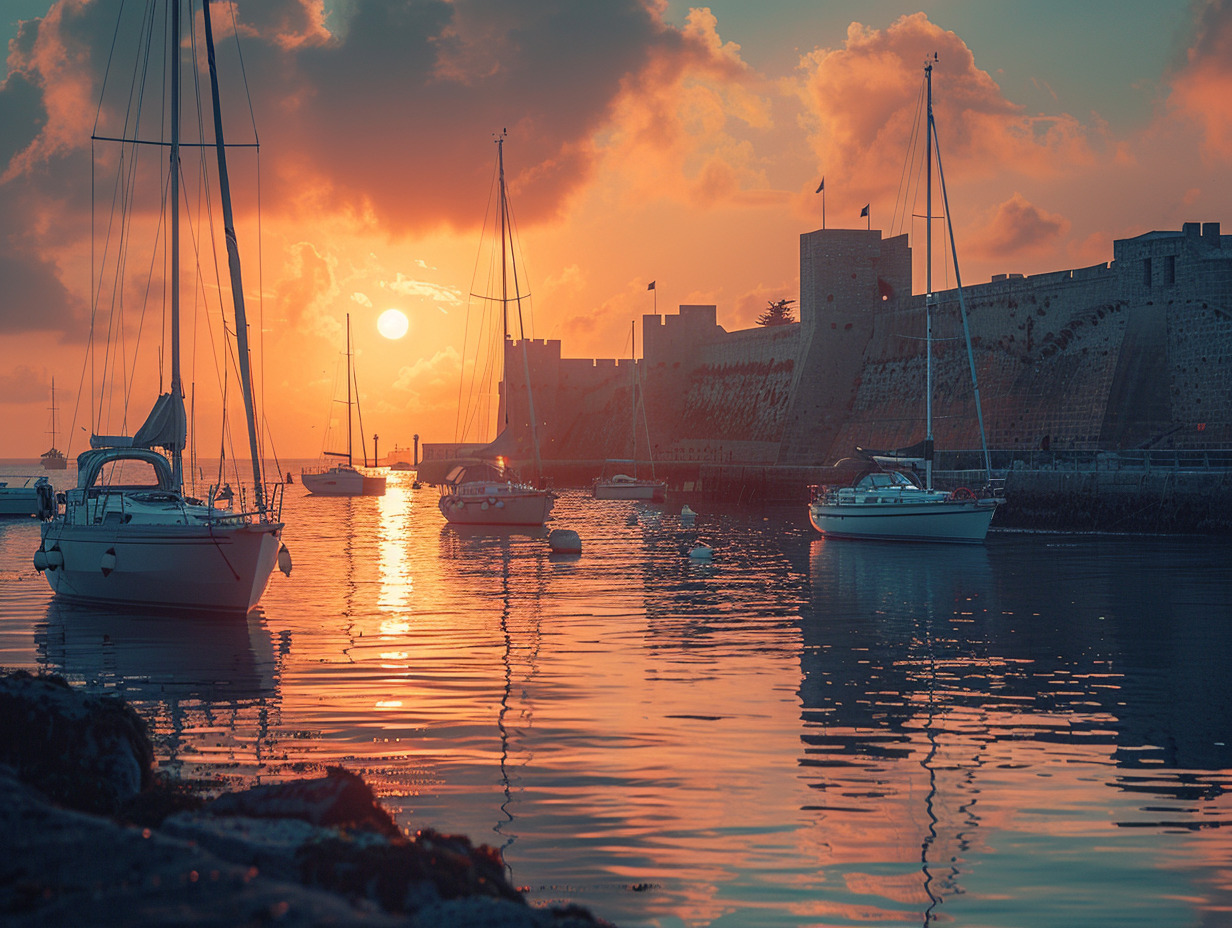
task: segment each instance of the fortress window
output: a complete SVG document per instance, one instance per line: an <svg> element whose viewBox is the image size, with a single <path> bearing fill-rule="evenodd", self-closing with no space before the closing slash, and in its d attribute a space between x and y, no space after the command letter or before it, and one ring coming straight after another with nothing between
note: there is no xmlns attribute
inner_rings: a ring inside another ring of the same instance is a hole
<svg viewBox="0 0 1232 928"><path fill-rule="evenodd" d="M1148 288L1152 287L1151 262L1150 257L1143 259L1143 285Z"/></svg>
<svg viewBox="0 0 1232 928"><path fill-rule="evenodd" d="M1169 255L1164 258L1163 275L1163 285L1168 286L1175 284L1175 269L1176 255Z"/></svg>

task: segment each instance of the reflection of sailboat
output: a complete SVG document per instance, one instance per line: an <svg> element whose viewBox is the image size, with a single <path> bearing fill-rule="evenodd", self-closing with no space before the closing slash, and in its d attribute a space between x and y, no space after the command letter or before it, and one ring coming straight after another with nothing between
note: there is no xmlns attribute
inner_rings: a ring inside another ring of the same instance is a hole
<svg viewBox="0 0 1232 928"><path fill-rule="evenodd" d="M504 172L502 134L498 139L498 216L500 243L500 283L501 341L500 348L504 418L501 431L491 443L473 453L470 461L459 461L430 477L428 469L421 469L420 478L430 480L442 487L438 507L448 522L458 524L503 525L541 525L548 519L555 497L550 491L513 480L504 463L516 449L508 420L511 403L507 358L510 335L509 309L512 303L517 311L525 380L529 429L537 480L542 480L537 428L530 374L527 341L522 318L522 303ZM513 278L511 296L509 284L510 272Z"/></svg>
<svg viewBox="0 0 1232 928"><path fill-rule="evenodd" d="M533 720L533 704L529 684L536 673L541 640L538 613L538 595L527 597L523 588L517 613L522 613L527 603L531 604L533 617L519 627L514 610L514 564L520 565L517 580L520 586L527 580L525 572L541 570L543 561L525 555L523 549L530 545L539 552L547 530L542 527L478 527L447 525L441 528L439 557L442 563L450 563L467 587L482 588L492 602L489 613L499 612L499 631L501 642L501 679L499 704L496 715L496 727L500 742L499 767L501 786L500 817L492 829L504 839L498 847L502 854L516 842L514 806L519 778L514 760L520 747L525 753ZM526 676L519 675L519 657ZM535 592L541 595L544 587L539 583ZM512 879L512 867L506 862L507 872Z"/></svg>
<svg viewBox="0 0 1232 928"><path fill-rule="evenodd" d="M926 272L926 436L921 447L924 470L924 484L898 470L883 471L881 464L893 466L896 452L865 452L871 467L846 486L824 487L809 506L810 520L816 529L826 535L836 537L959 542L983 542L1000 499L993 494L990 459L988 455L962 287L955 250L954 261L959 306L962 317L989 487L977 494L966 488L948 492L933 489L932 475L934 448L932 416L932 322L937 299L932 286L932 153L936 151L943 199L947 199L932 105L932 63L925 65L927 96L926 149L927 153L926 210L927 249ZM947 205L945 216L948 225L951 217ZM950 240L953 247L953 230L950 226Z"/></svg>
<svg viewBox="0 0 1232 928"><path fill-rule="evenodd" d="M304 468L301 475L302 484L309 492L317 495L340 496L382 496L386 490L386 477L381 471L355 467L353 460L352 435L352 405L357 405L358 400L352 401L352 385L353 381L350 315L347 313L346 378L347 383L346 416L346 452L322 451L326 456L345 457L345 463L340 463L313 471ZM363 439L361 417L361 446L367 464L366 447Z"/></svg>
<svg viewBox="0 0 1232 928"><path fill-rule="evenodd" d="M41 463L43 468L47 470L62 470L67 468L67 460L65 454L56 447L56 410L54 384L54 377L51 382L51 404L50 408L51 418L50 434L51 438L51 447L41 455Z"/></svg>
<svg viewBox="0 0 1232 928"><path fill-rule="evenodd" d="M802 766L812 771L820 794L847 802L818 807L836 837L852 826L861 830L857 848L835 847L836 854L870 861L870 871L857 875L862 891L897 905L896 920L907 921L911 910L931 926L944 899L960 892L959 865L979 823L973 808L979 792L972 781L981 764L970 756L983 750L985 708L964 697L968 674L976 674L973 640L954 637L979 615L999 615L990 548L982 546L944 547L844 545L816 538L810 548L810 604L801 611ZM862 803L857 797L875 796L876 803Z"/></svg>
<svg viewBox="0 0 1232 928"><path fill-rule="evenodd" d="M271 636L260 614L184 612L174 624L166 622L166 613L112 608L100 605L53 599L48 606L45 621L35 628L41 664L72 679L84 679L96 685L123 690L130 698L160 700L169 693L213 703L265 697L274 694L276 669Z"/></svg>
<svg viewBox="0 0 1232 928"><path fill-rule="evenodd" d="M160 395L144 424L132 435L91 435L91 449L78 456L78 483L67 492L63 511L42 526L42 542L34 561L58 595L97 601L245 612L260 600L278 555L282 525L275 514L280 508L280 484L274 487L274 499L267 499L261 461L238 246L231 206L209 4L203 3L203 20L213 101L219 188L231 277L236 341L235 362L240 369L252 468L253 509L240 512L186 495L182 459L188 436L180 358L180 79L181 65L180 2L170 3L169 64L165 69L138 60L137 76L170 71L170 169L165 190L170 209L170 386ZM123 139L119 166L124 178L123 229L129 232L136 187L126 175L136 164L141 147L150 143L160 150L164 143L139 138ZM115 257L116 329L120 331L126 248L112 245L103 258ZM141 47L150 50L156 23L143 19ZM141 125L140 113L129 113L131 126ZM143 94L131 98L139 110Z"/></svg>
<svg viewBox="0 0 1232 928"><path fill-rule="evenodd" d="M635 344L631 356L632 459L610 459L605 462L604 471L594 483L592 491L595 499L614 500L662 500L665 495L666 483L654 479L654 468L649 437L647 432L647 454L651 459L651 477L647 479L637 477L637 413L639 402ZM609 468L632 464L633 474L608 473ZM635 338L635 326L631 324L631 338ZM643 419L645 419L644 396L642 402Z"/></svg>
<svg viewBox="0 0 1232 928"><path fill-rule="evenodd" d="M122 694L150 724L160 769L188 779L260 772L271 723L275 722L279 655L260 611L249 614L181 612L171 624L163 612L116 608L55 598L49 604L44 621L36 625L35 639L39 664L45 669L94 688Z"/></svg>

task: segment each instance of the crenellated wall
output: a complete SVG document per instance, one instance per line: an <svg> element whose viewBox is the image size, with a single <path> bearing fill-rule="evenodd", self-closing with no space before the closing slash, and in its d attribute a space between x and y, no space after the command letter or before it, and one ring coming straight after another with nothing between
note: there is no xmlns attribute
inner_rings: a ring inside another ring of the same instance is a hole
<svg viewBox="0 0 1232 928"><path fill-rule="evenodd" d="M649 444L657 459L701 459L800 466L832 463L851 454L855 446L897 448L925 437L925 297L911 294L911 250L904 235L885 239L875 230L820 230L801 235L800 323L728 332L718 325L715 305L683 305L677 313L642 317L643 361L562 359L559 341L527 343L544 458L582 461L632 456L635 407L639 457ZM1232 444L1232 236L1221 236L1218 223L1186 223L1180 231L1155 232L1114 243L1112 263L1031 276L1005 275L963 289L988 444L995 449L1105 449ZM956 290L939 292L933 315L933 419L937 448L978 449L980 434ZM526 427L521 345L509 343L513 420ZM634 406L634 382L646 403Z"/></svg>

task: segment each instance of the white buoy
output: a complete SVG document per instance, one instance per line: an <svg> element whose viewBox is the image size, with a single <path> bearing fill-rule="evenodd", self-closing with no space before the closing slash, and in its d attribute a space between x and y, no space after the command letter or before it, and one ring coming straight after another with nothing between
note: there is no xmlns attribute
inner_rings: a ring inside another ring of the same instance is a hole
<svg viewBox="0 0 1232 928"><path fill-rule="evenodd" d="M708 545L699 542L689 550L688 554L691 559L700 560L710 560L713 556L713 548Z"/></svg>
<svg viewBox="0 0 1232 928"><path fill-rule="evenodd" d="M680 520L682 524L692 524L694 521L697 513L686 504L682 508L680 515Z"/></svg>
<svg viewBox="0 0 1232 928"><path fill-rule="evenodd" d="M548 536L548 542L552 553L569 554L581 554L582 548L581 539L576 531L564 529L553 529Z"/></svg>

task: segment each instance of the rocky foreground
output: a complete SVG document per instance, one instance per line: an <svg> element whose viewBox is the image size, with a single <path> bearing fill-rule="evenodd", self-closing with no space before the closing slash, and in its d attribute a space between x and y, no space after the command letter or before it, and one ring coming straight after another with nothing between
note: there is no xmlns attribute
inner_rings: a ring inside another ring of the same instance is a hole
<svg viewBox="0 0 1232 928"><path fill-rule="evenodd" d="M331 769L325 777L261 787L208 799L155 776L153 751L144 721L117 696L87 696L57 677L37 677L21 671L0 677L0 920L7 926L63 925L184 926L448 926L460 928L583 928L608 925L581 908L533 909L507 880L499 852L461 837L426 831L405 837L362 779L341 769Z"/></svg>

